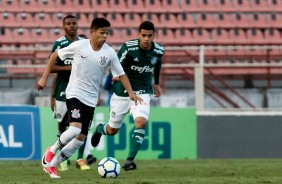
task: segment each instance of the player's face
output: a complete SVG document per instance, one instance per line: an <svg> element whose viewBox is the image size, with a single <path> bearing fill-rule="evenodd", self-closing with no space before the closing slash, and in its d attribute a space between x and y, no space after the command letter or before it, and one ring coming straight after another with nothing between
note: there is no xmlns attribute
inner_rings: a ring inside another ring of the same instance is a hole
<svg viewBox="0 0 282 184"><path fill-rule="evenodd" d="M66 35L73 36L75 36L77 33L78 24L77 23L77 19L73 18L69 18L65 19L63 27L64 30Z"/></svg>
<svg viewBox="0 0 282 184"><path fill-rule="evenodd" d="M102 27L104 28L100 28L96 30L91 30L91 36L92 38L96 43L101 45L105 43L109 34L109 32L110 28L108 27Z"/></svg>
<svg viewBox="0 0 282 184"><path fill-rule="evenodd" d="M149 50L151 48L153 40L155 36L155 34L153 30L147 30L141 29L141 31L139 33L140 47L145 50Z"/></svg>

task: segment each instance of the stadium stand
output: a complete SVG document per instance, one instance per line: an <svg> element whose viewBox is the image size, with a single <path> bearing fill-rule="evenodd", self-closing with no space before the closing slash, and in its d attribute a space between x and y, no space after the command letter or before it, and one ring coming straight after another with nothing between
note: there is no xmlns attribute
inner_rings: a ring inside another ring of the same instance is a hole
<svg viewBox="0 0 282 184"><path fill-rule="evenodd" d="M138 33L137 29L141 21L150 20L154 22L157 28L156 41L168 47L180 46L180 50L166 50L165 54L164 63L197 63L199 59L199 50L187 50L181 49L187 46L235 46L231 49L221 49L205 50L205 58L207 63L265 63L270 62L281 63L282 49L276 48L262 50L256 49L240 49L241 46L281 46L282 15L281 13L282 1L278 0L110 0L35 0L2 0L0 8L0 59L6 60L10 65L26 64L40 64L48 58L52 42L58 38L63 32L61 28L63 17L68 14L75 14L79 19L79 33L88 34L89 25L92 19L97 16L104 16L112 22L112 29L108 42L117 49L125 41L136 37ZM169 69L164 71L170 77L180 77L193 78L193 72L178 68L174 70ZM250 69L248 73L261 77L265 76L265 70L257 69ZM248 72L237 68L233 73L238 78ZM217 74L228 77L228 69L215 70ZM42 70L38 69L34 72L37 76ZM276 78L280 71L273 70ZM8 71L15 75L19 73ZM20 61L13 62L12 58Z"/></svg>

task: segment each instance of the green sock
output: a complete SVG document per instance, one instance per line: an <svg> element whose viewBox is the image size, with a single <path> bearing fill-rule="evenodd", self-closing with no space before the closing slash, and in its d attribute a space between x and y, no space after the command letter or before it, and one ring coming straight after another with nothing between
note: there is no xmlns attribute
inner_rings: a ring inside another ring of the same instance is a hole
<svg viewBox="0 0 282 184"><path fill-rule="evenodd" d="M132 136L130 140L130 149L129 154L127 159L132 160L134 160L135 156L136 156L141 145L143 141L145 134L145 129L141 128L136 128L134 131Z"/></svg>
<svg viewBox="0 0 282 184"><path fill-rule="evenodd" d="M106 128L108 124L99 124L97 130L97 132L98 134L107 135Z"/></svg>
<svg viewBox="0 0 282 184"><path fill-rule="evenodd" d="M80 149L79 147L78 152L77 160L82 159L83 159L84 149L85 149L86 139L81 147L80 145Z"/></svg>

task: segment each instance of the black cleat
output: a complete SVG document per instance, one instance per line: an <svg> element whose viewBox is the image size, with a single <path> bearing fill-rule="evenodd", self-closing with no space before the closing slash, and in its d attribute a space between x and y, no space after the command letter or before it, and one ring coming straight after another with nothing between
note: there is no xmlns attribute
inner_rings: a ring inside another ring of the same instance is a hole
<svg viewBox="0 0 282 184"><path fill-rule="evenodd" d="M121 167L126 171L131 170L135 170L137 167L135 163L134 162L130 160L126 160L125 164Z"/></svg>
<svg viewBox="0 0 282 184"><path fill-rule="evenodd" d="M99 144L101 136L103 135L98 133L97 134L97 130L99 126L103 126L103 124L98 124L100 125L97 125L91 139L91 143L93 147L95 147Z"/></svg>
<svg viewBox="0 0 282 184"><path fill-rule="evenodd" d="M96 162L97 158L95 157L91 154L89 154L86 159L88 165L90 165Z"/></svg>

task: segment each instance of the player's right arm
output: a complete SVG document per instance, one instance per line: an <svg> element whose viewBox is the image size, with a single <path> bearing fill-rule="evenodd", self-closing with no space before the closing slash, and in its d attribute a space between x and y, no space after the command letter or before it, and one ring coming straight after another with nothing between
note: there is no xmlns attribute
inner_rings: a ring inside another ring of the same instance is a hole
<svg viewBox="0 0 282 184"><path fill-rule="evenodd" d="M37 85L38 90L43 90L46 86L47 80L51 71L52 66L54 65L56 60L58 56L58 51L56 51L51 54L45 69L44 72Z"/></svg>
<svg viewBox="0 0 282 184"><path fill-rule="evenodd" d="M71 70L71 65L67 66L61 66L57 64L53 64L55 65L52 65L51 69L51 73L56 73L62 71L67 71ZM51 52L53 53L54 52L59 49L60 49L60 43L57 41L56 40L53 44Z"/></svg>

